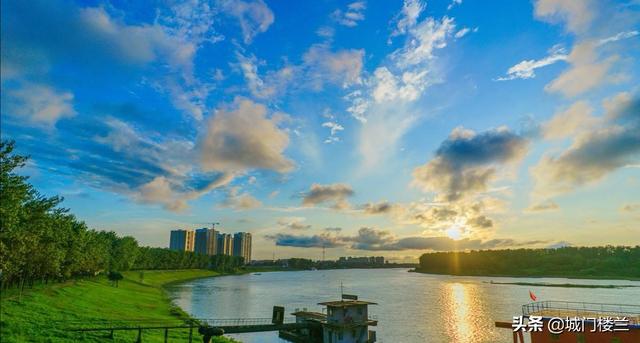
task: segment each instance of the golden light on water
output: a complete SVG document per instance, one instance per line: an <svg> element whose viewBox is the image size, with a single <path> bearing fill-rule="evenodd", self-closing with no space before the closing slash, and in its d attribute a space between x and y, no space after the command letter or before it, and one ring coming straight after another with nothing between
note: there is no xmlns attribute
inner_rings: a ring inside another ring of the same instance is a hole
<svg viewBox="0 0 640 343"><path fill-rule="evenodd" d="M447 285L442 289L444 298L443 308L445 309L443 315L445 320L447 333L451 342L476 342L477 338L486 334L483 327L480 326L483 315L482 310L482 305L480 301L477 286L470 284L456 283L452 283Z"/></svg>

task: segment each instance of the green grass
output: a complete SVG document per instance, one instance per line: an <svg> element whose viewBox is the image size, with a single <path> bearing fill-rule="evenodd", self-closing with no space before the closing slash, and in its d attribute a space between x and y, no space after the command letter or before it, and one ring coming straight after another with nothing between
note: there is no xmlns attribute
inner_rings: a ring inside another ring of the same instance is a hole
<svg viewBox="0 0 640 343"><path fill-rule="evenodd" d="M182 323L189 317L182 310L172 305L162 287L167 284L198 278L215 276L219 273L206 270L181 270L179 271L144 271L141 276L139 271L126 272L118 287L114 287L104 276L83 280L70 281L66 283L35 287L24 292L21 299L17 290L2 291L1 299L0 322L0 341L4 343L11 342L109 342L105 332L93 333L68 332L68 327L98 325L95 321L153 321L176 324ZM163 342L164 334L162 330L143 331L143 342ZM169 330L169 342L186 342L188 337L188 329ZM114 341L125 341L134 342L137 336L137 332L116 331ZM201 336L194 330L194 342L201 341ZM217 342L232 342L222 339Z"/></svg>

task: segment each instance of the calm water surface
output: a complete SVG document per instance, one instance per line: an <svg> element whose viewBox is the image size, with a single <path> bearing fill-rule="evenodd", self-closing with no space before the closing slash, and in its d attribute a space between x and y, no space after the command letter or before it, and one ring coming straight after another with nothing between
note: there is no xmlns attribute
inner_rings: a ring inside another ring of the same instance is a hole
<svg viewBox="0 0 640 343"><path fill-rule="evenodd" d="M490 343L511 341L511 333L506 329L495 329L494 322L498 320L511 321L512 316L521 313L521 305L530 302L528 293L530 289L542 300L556 300L597 302L619 304L640 304L640 288L605 289L565 288L489 284L491 280L498 282L545 282L552 283L640 285L640 282L603 280L580 280L556 278L523 278L463 277L410 273L405 269L351 269L341 270L279 272L200 279L172 287L169 292L174 302L193 316L199 318L270 318L273 305L285 305L287 313L304 308L321 311L318 302L339 299L341 281L344 286L345 293L357 294L362 299L379 303L370 307L369 313L376 315L379 322L377 330L378 341L387 343L398 342L416 343L429 342L474 342ZM233 335L244 343L259 343L284 342L277 337L277 333Z"/></svg>

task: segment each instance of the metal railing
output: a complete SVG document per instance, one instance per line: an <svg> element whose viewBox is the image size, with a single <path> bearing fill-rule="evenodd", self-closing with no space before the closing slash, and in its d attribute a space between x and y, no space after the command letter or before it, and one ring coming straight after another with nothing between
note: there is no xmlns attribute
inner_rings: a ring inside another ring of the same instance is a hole
<svg viewBox="0 0 640 343"><path fill-rule="evenodd" d="M179 320L172 321L149 319L141 319L121 321L115 320L94 320L68 321L60 322L58 326L64 327L69 330L84 329L89 327L97 329L106 328L143 327L158 327L162 326L177 327L187 327L210 326L215 327L228 326L268 325L272 324L272 318L226 318L222 319L210 318L196 318L183 321ZM282 324L295 323L296 317L285 317Z"/></svg>
<svg viewBox="0 0 640 343"><path fill-rule="evenodd" d="M169 320L147 319L114 320L102 320L98 319L94 320L88 319L90 320L72 321L67 321L51 322L52 326L63 328L67 330L75 331L79 329L94 328L98 329L103 328L115 328L115 329L135 326L152 327L194 327L198 326L197 321L191 320Z"/></svg>
<svg viewBox="0 0 640 343"><path fill-rule="evenodd" d="M640 305L620 304L591 303L585 302L551 301L543 301L523 305L522 310L523 316L537 315L548 316L565 316L588 317L602 317L606 316L615 317L627 317L632 322L638 323L640 320Z"/></svg>
<svg viewBox="0 0 640 343"><path fill-rule="evenodd" d="M343 320L340 320L340 318L328 318L321 322L323 322L334 324L340 323L347 324L364 324L372 322L377 322L378 320L377 315L369 315L365 318L360 318L357 320L351 319L347 321Z"/></svg>
<svg viewBox="0 0 640 343"><path fill-rule="evenodd" d="M195 320L201 324L215 327L226 326L237 326L260 325L268 325L272 324L272 318L236 318L234 319L197 319ZM296 321L295 317L285 317L283 322L284 324L291 323L295 323Z"/></svg>

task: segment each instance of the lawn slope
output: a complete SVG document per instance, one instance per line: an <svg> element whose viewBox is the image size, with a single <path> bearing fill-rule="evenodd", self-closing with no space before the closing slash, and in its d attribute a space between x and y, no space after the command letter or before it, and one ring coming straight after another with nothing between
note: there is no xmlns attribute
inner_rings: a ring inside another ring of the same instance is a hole
<svg viewBox="0 0 640 343"><path fill-rule="evenodd" d="M176 271L162 271L126 272L118 287L114 287L104 276L39 287L25 291L21 298L16 290L3 291L1 299L0 322L0 338L3 343L10 342L108 342L105 333L84 333L70 332L64 329L73 326L90 326L92 322L105 320L114 321L154 321L178 324L189 318L187 314L171 304L163 288L166 284L198 278L215 276L219 273L206 270L180 270ZM164 334L162 330L143 331L143 342L163 342ZM169 330L169 342L186 342L188 330ZM115 331L115 341L135 341L137 332ZM201 341L200 336L194 330L194 342ZM232 342L222 339L217 342Z"/></svg>

